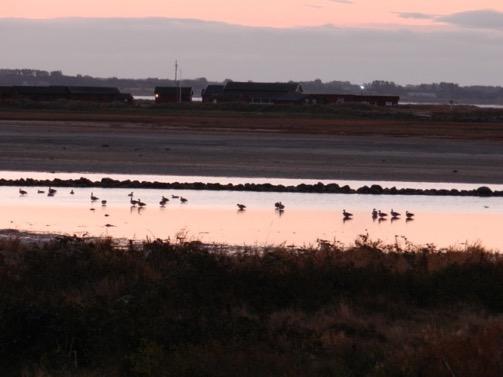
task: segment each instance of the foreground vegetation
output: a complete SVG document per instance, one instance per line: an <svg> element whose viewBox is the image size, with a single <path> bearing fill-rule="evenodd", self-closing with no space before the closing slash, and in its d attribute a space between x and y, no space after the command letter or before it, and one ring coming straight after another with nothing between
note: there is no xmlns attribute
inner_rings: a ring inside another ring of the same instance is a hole
<svg viewBox="0 0 503 377"><path fill-rule="evenodd" d="M0 368L2 376L50 377L147 376L451 376L502 376L503 369L503 256L487 252L476 246L460 251L399 245L386 246L362 236L351 248L324 243L313 249L270 248L233 250L196 243L171 243L158 240L140 245L118 245L112 240L90 240L62 237L43 243L26 243L16 239L0 240Z"/></svg>

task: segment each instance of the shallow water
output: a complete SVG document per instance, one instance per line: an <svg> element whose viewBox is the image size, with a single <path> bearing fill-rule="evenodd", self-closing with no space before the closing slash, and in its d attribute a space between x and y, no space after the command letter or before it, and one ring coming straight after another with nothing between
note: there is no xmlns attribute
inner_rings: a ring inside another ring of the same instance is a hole
<svg viewBox="0 0 503 377"><path fill-rule="evenodd" d="M359 234L368 232L373 239L381 239L387 242L404 241L403 237L416 244L434 243L439 246L459 246L479 242L488 248L503 249L503 238L499 233L503 224L503 198L346 195L334 194L264 193L214 191L190 191L134 190L136 197L147 203L147 207L142 211L130 207L128 193L132 190L120 189L74 189L76 195L70 195L70 188L59 188L55 197L49 197L45 194L37 194L37 189L46 190L48 188L27 188L28 195L21 197L15 187L0 187L0 229L8 228L27 231L64 233L82 235L123 237L131 239L160 238L176 238L178 234L202 241L243 245L295 244L299 246L314 244L320 239L351 244ZM417 213L415 221L409 222L403 220L378 222L371 219L370 211L374 208L389 212L392 208L400 212L407 210ZM171 197L172 193L183 196L189 200L187 204L181 204L179 200L171 199L164 209L158 203L162 194ZM99 201L92 205L90 199L91 192L108 202L106 207L102 207ZM282 201L286 206L285 212L281 215L273 209L275 201ZM352 221L344 222L341 213L344 208L355 215ZM236 203L242 203L248 206L246 211L238 213Z"/></svg>

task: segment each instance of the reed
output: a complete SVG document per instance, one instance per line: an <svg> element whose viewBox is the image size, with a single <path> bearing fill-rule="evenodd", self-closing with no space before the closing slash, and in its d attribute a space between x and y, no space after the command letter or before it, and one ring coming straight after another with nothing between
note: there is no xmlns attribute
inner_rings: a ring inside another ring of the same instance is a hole
<svg viewBox="0 0 503 377"><path fill-rule="evenodd" d="M388 246L363 235L350 247L324 242L313 248L232 248L181 241L175 243L159 240L123 245L111 239L89 240L72 237L58 237L49 242L21 242L16 239L0 240L0 368L3 376L47 377L148 376L452 376L501 376L503 371L503 256L475 245L459 250L415 246L404 240Z"/></svg>

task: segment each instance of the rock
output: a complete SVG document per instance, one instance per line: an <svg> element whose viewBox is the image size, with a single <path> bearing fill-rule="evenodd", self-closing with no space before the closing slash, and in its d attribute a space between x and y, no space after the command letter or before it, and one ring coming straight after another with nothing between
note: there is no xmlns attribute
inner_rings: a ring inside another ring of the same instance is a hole
<svg viewBox="0 0 503 377"><path fill-rule="evenodd" d="M492 191L489 187L483 186L481 187L480 187L476 190L476 194L479 196L483 197L487 197L492 196L493 192Z"/></svg>

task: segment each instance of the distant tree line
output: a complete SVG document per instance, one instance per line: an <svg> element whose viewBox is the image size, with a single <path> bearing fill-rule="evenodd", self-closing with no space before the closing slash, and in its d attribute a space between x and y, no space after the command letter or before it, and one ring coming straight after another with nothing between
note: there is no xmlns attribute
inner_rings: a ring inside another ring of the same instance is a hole
<svg viewBox="0 0 503 377"><path fill-rule="evenodd" d="M387 95L399 95L404 102L435 103L462 103L485 104L503 104L503 87L497 86L461 86L457 84L444 82L439 83L412 85L400 85L390 81L383 81L377 80L362 86L346 81L334 81L324 82L319 79L301 82L305 92L312 93L370 94ZM60 71L48 71L28 69L0 69L0 86L21 85L111 86L119 88L123 92L131 93L135 95L153 95L153 89L157 86L173 86L177 83L172 79L149 78L142 79L104 78L98 78L87 75L78 75L74 76L66 75ZM180 85L193 87L196 96L200 95L201 90L205 88L210 84L224 84L228 79L223 82L211 81L203 77L194 79L186 79L181 81Z"/></svg>

